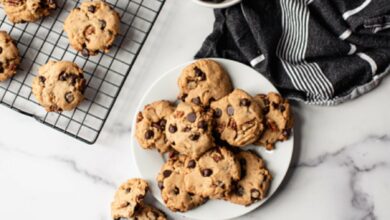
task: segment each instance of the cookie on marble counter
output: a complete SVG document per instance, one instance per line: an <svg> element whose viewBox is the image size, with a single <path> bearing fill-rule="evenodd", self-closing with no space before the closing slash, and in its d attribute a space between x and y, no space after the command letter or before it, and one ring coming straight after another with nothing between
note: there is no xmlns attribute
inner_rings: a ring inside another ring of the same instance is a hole
<svg viewBox="0 0 390 220"><path fill-rule="evenodd" d="M100 0L94 1L84 1L79 7L72 10L66 19L64 25L64 30L67 34L71 45L76 50L81 52L83 56L95 55L100 51L105 52L109 52L109 49L112 45L119 31L120 19L119 14L105 2Z"/></svg>
<svg viewBox="0 0 390 220"><path fill-rule="evenodd" d="M148 183L144 180L136 178L133 178L122 184L121 184L115 194L114 200L111 205L111 212L113 220L128 219L132 219L136 213L142 207L144 198L149 189Z"/></svg>
<svg viewBox="0 0 390 220"><path fill-rule="evenodd" d="M67 61L49 61L48 63L40 67L38 74L34 79L32 85L32 91L39 104L45 108L49 112L59 112L71 110L75 108L83 101L84 97L83 92L84 92L86 80L84 78L82 70L74 63Z"/></svg>
<svg viewBox="0 0 390 220"><path fill-rule="evenodd" d="M211 107L214 111L216 126L215 130L219 134L221 139L233 146L241 147L252 143L259 139L260 135L263 131L264 128L261 110L257 102L255 102L252 96L240 89L235 89L232 93L217 101L211 103Z"/></svg>
<svg viewBox="0 0 390 220"><path fill-rule="evenodd" d="M173 148L180 153L188 156L193 158L197 158L205 152L214 146L214 139L212 135L212 112L204 109L196 105L182 102L177 107L173 113L168 117L167 122L166 129L165 133L168 140Z"/></svg>
<svg viewBox="0 0 390 220"><path fill-rule="evenodd" d="M45 16L48 16L52 10L56 9L56 4L54 0L1 0L1 2L7 15L9 20L14 23L32 22L37 20Z"/></svg>
<svg viewBox="0 0 390 220"><path fill-rule="evenodd" d="M266 147L266 149L271 150L273 149L276 142L279 141L284 141L288 139L290 135L293 124L293 117L291 108L288 100L282 98L279 94L271 92L267 95L261 94L255 96L256 103L259 103L265 118L265 130L261 136L259 140L257 140L255 144L260 145Z"/></svg>
<svg viewBox="0 0 390 220"><path fill-rule="evenodd" d="M272 179L272 177L265 165L265 163L262 158L252 151L240 151L234 156L239 160L241 168L241 177L239 181L234 184L234 189L230 193L225 199L228 201L238 204L247 206L265 198L269 189Z"/></svg>
<svg viewBox="0 0 390 220"><path fill-rule="evenodd" d="M178 80L178 84L180 92L179 97L182 100L186 102L204 106L208 106L210 102L214 100L218 100L231 92L233 88L230 77L228 75L222 67L222 66L215 61L207 59L203 59L195 62L184 68Z"/></svg>
<svg viewBox="0 0 390 220"><path fill-rule="evenodd" d="M138 142L143 148L148 149L155 148L161 153L167 152L170 148L170 143L166 140L165 129L168 116L172 114L175 108L171 102L164 100L159 101L146 105L143 110L143 111L138 113L136 121L136 128L135 135Z"/></svg>
<svg viewBox="0 0 390 220"><path fill-rule="evenodd" d="M16 46L14 42L7 32L3 31L0 31L0 81L4 81L10 78L16 74L16 72L17 68L20 63L20 59L18 49Z"/></svg>
<svg viewBox="0 0 390 220"><path fill-rule="evenodd" d="M240 164L232 152L225 147L217 147L207 152L197 160L188 160L186 167L188 168L188 173L185 177L184 181L185 181L186 190L195 194L214 199L221 199L226 197L233 187L234 181L238 181L240 178Z"/></svg>
<svg viewBox="0 0 390 220"><path fill-rule="evenodd" d="M196 194L188 192L185 187L184 179L187 173L186 163L191 159L183 155L178 156L170 159L163 165L159 174L158 175L157 180L161 193L164 202L167 207L171 210L175 212L177 211L184 212L194 208L202 204L208 200L206 198Z"/></svg>

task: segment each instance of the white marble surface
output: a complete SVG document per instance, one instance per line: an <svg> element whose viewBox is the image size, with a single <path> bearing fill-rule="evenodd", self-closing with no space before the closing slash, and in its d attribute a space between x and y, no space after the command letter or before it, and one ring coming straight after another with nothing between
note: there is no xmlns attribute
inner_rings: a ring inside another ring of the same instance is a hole
<svg viewBox="0 0 390 220"><path fill-rule="evenodd" d="M194 5L191 1L179 0L168 0L152 34L126 83L102 133L96 144L92 146L82 143L10 110L0 105L0 219L15 220L23 219L62 220L76 219L93 220L109 220L110 204L116 186L126 179L137 176L130 158L129 142L131 121L138 101L145 89L160 74L176 65L191 59L203 40L211 30L213 21L212 10ZM240 219L365 219L390 219L390 117L388 112L390 107L390 80L388 76L378 88L357 100L335 107L317 107L295 104L294 109L297 119L296 128L296 154L289 176L277 194L262 207ZM178 215L168 213L172 219L183 219Z"/></svg>

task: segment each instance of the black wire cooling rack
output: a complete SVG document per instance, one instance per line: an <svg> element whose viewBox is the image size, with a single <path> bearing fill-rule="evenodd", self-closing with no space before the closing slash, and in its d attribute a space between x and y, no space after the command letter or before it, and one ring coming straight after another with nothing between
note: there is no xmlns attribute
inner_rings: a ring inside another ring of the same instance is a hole
<svg viewBox="0 0 390 220"><path fill-rule="evenodd" d="M57 0L58 9L48 17L34 23L14 24L7 19L4 10L0 9L0 29L8 32L16 42L22 61L17 74L11 79L5 82L0 82L0 103L23 114L34 118L40 122L87 143L92 144L96 141L109 114L125 80L131 69L166 0L105 0L121 15L121 31L109 53L95 56L85 57L70 47L66 34L63 30L63 24L70 11L83 1L69 0ZM87 86L85 92L85 99L80 106L73 111L60 113L47 113L37 102L31 92L31 84L40 66L48 62L50 60L67 60L75 62L84 70L84 75L87 81Z"/></svg>

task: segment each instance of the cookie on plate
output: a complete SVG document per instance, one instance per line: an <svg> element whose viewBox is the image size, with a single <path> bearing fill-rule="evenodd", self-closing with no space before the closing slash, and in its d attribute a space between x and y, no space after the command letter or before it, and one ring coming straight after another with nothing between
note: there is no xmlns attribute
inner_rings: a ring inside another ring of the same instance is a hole
<svg viewBox="0 0 390 220"><path fill-rule="evenodd" d="M197 158L205 152L214 146L214 139L212 135L212 113L198 106L192 104L181 102L177 107L173 113L168 117L166 127L166 136L172 147L173 148L180 153L188 156L193 158Z"/></svg>
<svg viewBox="0 0 390 220"><path fill-rule="evenodd" d="M135 135L139 143L143 148L148 149L155 148L161 153L165 153L170 149L170 145L166 139L165 130L167 119L168 116L174 112L174 106L169 101L162 100L151 103L145 106L142 112L139 112L137 116L136 127Z"/></svg>
<svg viewBox="0 0 390 220"><path fill-rule="evenodd" d="M4 81L16 74L16 72L17 68L20 63L20 59L17 47L16 46L12 39L8 34L8 33L4 31L0 31L0 81Z"/></svg>
<svg viewBox="0 0 390 220"><path fill-rule="evenodd" d="M232 188L234 181L238 181L240 178L240 164L231 151L224 147L217 147L207 152L197 160L188 160L186 166L189 170L187 175L185 177L185 184L187 191L191 192L195 194L214 199L220 199L226 197Z"/></svg>
<svg viewBox="0 0 390 220"><path fill-rule="evenodd" d="M292 111L288 100L282 98L279 94L275 93L270 93L267 95L260 94L255 96L255 99L260 105L265 118L265 130L261 136L259 140L257 140L255 144L260 145L266 147L266 149L271 150L273 149L276 142L279 141L283 141L288 139L290 135L293 124L293 120Z"/></svg>
<svg viewBox="0 0 390 220"><path fill-rule="evenodd" d="M14 23L32 22L37 20L45 16L48 16L52 10L56 9L56 4L54 0L1 0L1 2L7 15L9 20Z"/></svg>
<svg viewBox="0 0 390 220"><path fill-rule="evenodd" d="M130 179L126 182L120 185L118 189L115 194L114 200L111 205L111 212L113 220L118 220L122 218L126 218L130 219L130 218L134 217L135 213L142 207L144 198L149 189L148 183L144 180L136 178Z"/></svg>
<svg viewBox="0 0 390 220"><path fill-rule="evenodd" d="M71 45L76 50L81 52L83 56L95 55L100 51L105 52L109 52L109 49L112 45L119 31L120 19L118 13L103 1L97 0L91 2L87 1L83 2L78 8L73 9L65 21L64 26L64 30L67 34Z"/></svg>
<svg viewBox="0 0 390 220"><path fill-rule="evenodd" d="M186 162L190 159L183 155L181 155L170 159L163 165L159 174L158 175L157 180L161 193L164 202L167 207L171 210L175 212L177 211L184 212L194 208L204 203L207 199L199 195L192 193L188 192L185 188L184 178L187 172Z"/></svg>
<svg viewBox="0 0 390 220"><path fill-rule="evenodd" d="M164 212L150 205L144 204L143 204L135 214L134 218L130 218L132 219L137 220L166 220L167 218ZM119 218L118 220L131 220L129 219L124 219Z"/></svg>
<svg viewBox="0 0 390 220"><path fill-rule="evenodd" d="M44 107L49 112L59 112L72 110L79 105L84 98L83 93L86 81L85 81L82 70L74 63L67 61L49 61L48 63L40 67L38 74L34 79L32 85L32 91L40 105Z"/></svg>
<svg viewBox="0 0 390 220"><path fill-rule="evenodd" d="M217 101L211 103L211 107L214 111L214 115L216 123L216 130L221 139L229 143L230 145L240 147L251 144L257 140L263 131L263 120L260 107L257 102L255 102L252 96L240 89L235 89L232 93Z"/></svg>
<svg viewBox="0 0 390 220"><path fill-rule="evenodd" d="M241 179L235 183L234 189L230 193L225 199L231 202L238 204L247 206L257 201L264 199L266 196L272 180L272 176L265 166L265 162L253 151L239 151L236 155L240 163L241 169Z"/></svg>
<svg viewBox="0 0 390 220"><path fill-rule="evenodd" d="M195 62L184 68L178 80L178 84L180 92L179 97L182 100L189 103L193 103L199 105L207 106L210 102L214 100L218 100L231 92L233 88L230 78L223 68L215 61L206 59L202 59Z"/></svg>

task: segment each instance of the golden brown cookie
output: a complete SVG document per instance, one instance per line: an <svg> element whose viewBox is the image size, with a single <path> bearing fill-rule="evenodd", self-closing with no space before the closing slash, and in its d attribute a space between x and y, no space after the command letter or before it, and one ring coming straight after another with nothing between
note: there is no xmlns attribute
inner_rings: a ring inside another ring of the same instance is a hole
<svg viewBox="0 0 390 220"><path fill-rule="evenodd" d="M20 59L17 47L16 46L11 37L4 31L0 31L0 81L4 81L16 74L16 72L17 68L20 63Z"/></svg>
<svg viewBox="0 0 390 220"><path fill-rule="evenodd" d="M139 143L143 148L148 149L155 148L161 153L167 152L170 148L170 143L166 140L165 129L168 116L172 114L174 110L174 106L170 102L165 100L161 100L152 103L145 106L142 112L139 112L137 116L136 127L135 135Z"/></svg>
<svg viewBox="0 0 390 220"><path fill-rule="evenodd" d="M260 94L255 96L255 100L260 106L265 117L265 130L261 136L259 140L257 140L255 144L260 145L265 147L269 150L273 149L276 142L279 141L284 141L288 139L290 135L293 124L293 117L291 108L288 100L282 98L279 94L275 93L269 93L268 95Z"/></svg>
<svg viewBox="0 0 390 220"><path fill-rule="evenodd" d="M49 61L48 63L40 67L38 75L34 79L32 85L32 91L40 105L44 107L49 112L59 112L72 110L80 104L84 98L83 92L84 92L86 82L84 78L82 70L74 63L67 61Z"/></svg>
<svg viewBox="0 0 390 220"><path fill-rule="evenodd" d="M180 92L179 97L182 100L189 103L206 106L213 100L218 100L231 92L233 87L230 78L221 65L214 61L206 59L202 59L184 68L178 80L178 84Z"/></svg>
<svg viewBox="0 0 390 220"><path fill-rule="evenodd" d="M54 0L0 0L8 17L8 19L14 23L32 22L37 20L45 16L48 16L52 10L56 9L56 4Z"/></svg>
<svg viewBox="0 0 390 220"><path fill-rule="evenodd" d="M135 214L134 218L130 218L132 219L137 220L166 220L167 218L165 213L158 209L150 205L145 204L140 207L140 208ZM128 219L120 218L116 220L126 220Z"/></svg>
<svg viewBox="0 0 390 220"><path fill-rule="evenodd" d="M217 101L211 103L211 108L213 109L216 123L216 130L221 139L229 143L230 145L240 147L245 146L254 142L258 139L263 131L263 119L259 105L254 100L252 96L240 89L235 89L232 93Z"/></svg>
<svg viewBox="0 0 390 220"><path fill-rule="evenodd" d="M247 206L257 201L265 198L269 189L272 179L270 172L266 169L265 163L255 152L251 151L241 151L235 155L238 160L239 160L241 168L241 177L239 181L235 183L234 188L230 193L225 199L231 202L238 204Z"/></svg>
<svg viewBox="0 0 390 220"><path fill-rule="evenodd" d="M117 12L112 9L108 4L103 1L98 0L90 2L85 0L78 8L73 9L65 21L64 26L64 30L67 34L71 45L76 50L81 52L83 56L96 55L99 51L108 52L114 41L116 36L119 32L120 18Z"/></svg>

